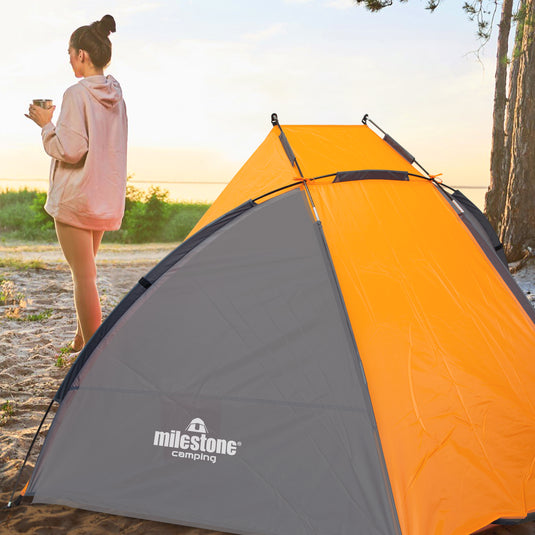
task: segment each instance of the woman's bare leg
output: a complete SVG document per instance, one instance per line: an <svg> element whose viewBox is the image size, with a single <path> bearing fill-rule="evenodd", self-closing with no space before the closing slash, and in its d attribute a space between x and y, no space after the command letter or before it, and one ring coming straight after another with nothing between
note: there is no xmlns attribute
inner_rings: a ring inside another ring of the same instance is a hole
<svg viewBox="0 0 535 535"><path fill-rule="evenodd" d="M84 346L84 339L82 333L82 329L77 315L77 327L74 339L71 345L72 351L77 352L81 350ZM93 254L94 258L96 258L103 234L103 231L91 231L93 236Z"/></svg>
<svg viewBox="0 0 535 535"><path fill-rule="evenodd" d="M74 288L74 298L77 315L77 329L72 349L78 350L86 344L100 325L102 319L100 303L96 282L96 264L95 259L104 231L95 231L73 227L56 221L56 231L60 245L71 270Z"/></svg>

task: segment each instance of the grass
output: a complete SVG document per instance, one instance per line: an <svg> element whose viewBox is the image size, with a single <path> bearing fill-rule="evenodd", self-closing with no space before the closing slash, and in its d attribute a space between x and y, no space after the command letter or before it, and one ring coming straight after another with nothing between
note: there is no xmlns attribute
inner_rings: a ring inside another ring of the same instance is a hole
<svg viewBox="0 0 535 535"><path fill-rule="evenodd" d="M74 362L68 358L71 353L73 353L71 344L70 343L60 348L60 349L54 365L57 367L62 368Z"/></svg>
<svg viewBox="0 0 535 535"><path fill-rule="evenodd" d="M8 400L3 403L0 407L0 426L5 424L13 417L15 413L14 406L13 402Z"/></svg>
<svg viewBox="0 0 535 535"><path fill-rule="evenodd" d="M157 187L153 187L146 193L128 185L125 203L125 211L121 229L105 233L104 242L110 243L125 243L182 242L210 205L206 203L183 203L170 201L168 192ZM0 230L1 240L11 242L19 240L26 241L52 242L56 240L53 220L44 210L46 193L25 189L17 191L9 190L0 191Z"/></svg>
<svg viewBox="0 0 535 535"><path fill-rule="evenodd" d="M3 278L0 282L0 305L7 306L24 307L26 302L24 294L16 291L14 283L8 279Z"/></svg>
<svg viewBox="0 0 535 535"><path fill-rule="evenodd" d="M44 321L51 317L53 313L53 309L47 309L43 311L22 316L21 313L27 306L28 302L24 294L16 290L15 284L4 276L0 274L0 306L5 307L5 309L0 316L10 320L29 322L35 322Z"/></svg>
<svg viewBox="0 0 535 535"><path fill-rule="evenodd" d="M72 353L72 347L70 343L60 348L60 355L58 356L62 357L66 356L71 353Z"/></svg>
<svg viewBox="0 0 535 535"><path fill-rule="evenodd" d="M27 300L23 293L17 291L14 284L11 280L2 277L0 283L0 306L6 307L2 314L6 319L17 320L20 318L20 313L27 305Z"/></svg>
<svg viewBox="0 0 535 535"><path fill-rule="evenodd" d="M54 310L50 309L46 309L45 311L38 313L33 314L29 314L26 316L21 318L17 318L17 321L34 322L44 321L48 319L52 316Z"/></svg>
<svg viewBox="0 0 535 535"><path fill-rule="evenodd" d="M20 270L27 271L31 269L37 270L46 268L46 264L39 260L35 260L25 261L20 259L14 258L0 258L0 268Z"/></svg>
<svg viewBox="0 0 535 535"><path fill-rule="evenodd" d="M13 404L11 401L5 401L0 408L1 411L5 414L9 416L13 416L14 415L14 411Z"/></svg>
<svg viewBox="0 0 535 535"><path fill-rule="evenodd" d="M65 357L60 355L61 356L58 356L54 365L59 368L62 368L66 366L67 364Z"/></svg>

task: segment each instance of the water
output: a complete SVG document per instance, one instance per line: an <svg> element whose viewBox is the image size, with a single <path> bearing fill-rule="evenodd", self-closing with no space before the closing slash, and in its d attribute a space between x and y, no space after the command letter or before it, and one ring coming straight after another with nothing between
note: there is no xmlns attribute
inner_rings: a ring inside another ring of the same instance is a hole
<svg viewBox="0 0 535 535"><path fill-rule="evenodd" d="M152 186L159 186L161 189L169 191L170 200L184 202L203 202L212 203L223 190L227 182L192 181L188 182L184 181L173 181L169 180L155 181L134 180L128 180L130 184L143 191L147 191ZM0 190L4 190L7 188L14 190L24 188L46 191L48 182L48 179L27 179L23 180L13 179L0 179ZM483 211L484 207L484 202L485 194L487 190L487 186L468 186L464 187L452 185L458 189Z"/></svg>
<svg viewBox="0 0 535 535"><path fill-rule="evenodd" d="M209 182L183 181L179 182L166 180L156 181L128 180L128 183L145 192L152 186L157 186L164 190L168 190L170 200L182 202L199 202L212 203L226 186L226 182ZM26 188L31 190L46 191L48 186L48 179L40 179L0 179L0 190L10 189L15 190Z"/></svg>

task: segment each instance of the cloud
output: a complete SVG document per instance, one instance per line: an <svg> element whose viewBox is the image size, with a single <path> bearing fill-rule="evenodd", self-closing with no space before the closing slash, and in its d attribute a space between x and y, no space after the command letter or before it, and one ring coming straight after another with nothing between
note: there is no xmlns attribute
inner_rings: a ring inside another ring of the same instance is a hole
<svg viewBox="0 0 535 535"><path fill-rule="evenodd" d="M345 9L354 8L356 7L354 1L355 0L331 0L325 3L326 7L338 9Z"/></svg>
<svg viewBox="0 0 535 535"><path fill-rule="evenodd" d="M262 41L267 40L275 36L280 35L286 33L286 29L288 25L285 23L276 23L264 29L254 32L248 33L243 35L243 39L249 41Z"/></svg>
<svg viewBox="0 0 535 535"><path fill-rule="evenodd" d="M147 2L139 4L131 4L130 2L116 9L118 12L126 14L133 14L145 12L152 11L159 9L163 5L158 2Z"/></svg>

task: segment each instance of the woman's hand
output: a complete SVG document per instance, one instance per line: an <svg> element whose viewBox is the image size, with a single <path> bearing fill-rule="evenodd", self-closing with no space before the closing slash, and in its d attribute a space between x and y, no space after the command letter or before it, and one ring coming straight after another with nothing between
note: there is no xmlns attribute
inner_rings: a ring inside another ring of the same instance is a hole
<svg viewBox="0 0 535 535"><path fill-rule="evenodd" d="M55 106L45 109L35 105L31 104L29 107L29 113L24 115L32 120L39 126L42 128L47 124L51 122L53 114L56 108Z"/></svg>

